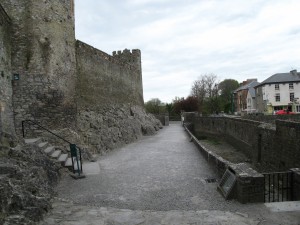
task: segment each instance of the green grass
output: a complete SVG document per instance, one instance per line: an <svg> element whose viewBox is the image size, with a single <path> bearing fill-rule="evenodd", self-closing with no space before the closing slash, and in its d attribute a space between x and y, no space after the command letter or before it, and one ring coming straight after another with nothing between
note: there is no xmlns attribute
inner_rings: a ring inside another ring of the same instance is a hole
<svg viewBox="0 0 300 225"><path fill-rule="evenodd" d="M206 141L214 145L220 145L221 143L218 139L214 138L210 138L206 139Z"/></svg>

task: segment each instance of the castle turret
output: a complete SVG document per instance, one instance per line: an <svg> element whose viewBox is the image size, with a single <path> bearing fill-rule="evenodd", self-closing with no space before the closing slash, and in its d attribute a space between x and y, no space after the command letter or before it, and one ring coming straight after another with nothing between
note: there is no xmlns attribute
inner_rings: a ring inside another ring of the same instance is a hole
<svg viewBox="0 0 300 225"><path fill-rule="evenodd" d="M130 50L126 49L122 50L124 51L113 51L112 55L113 55L114 58L118 59L118 60L131 65L135 67L137 70L141 70L141 53L139 49L133 49L132 52Z"/></svg>
<svg viewBox="0 0 300 225"><path fill-rule="evenodd" d="M134 88L136 92L136 93L140 93L137 100L139 102L144 103L143 98L143 89L142 76L141 57L141 51L138 49L133 49L132 52L130 50L126 49L122 50L124 51L113 51L113 57L119 60L124 63L126 63L134 67L135 70L137 70L137 74L139 74L134 78L132 79L135 79L137 84L139 84Z"/></svg>
<svg viewBox="0 0 300 225"><path fill-rule="evenodd" d="M75 105L74 101L75 95L75 78L76 72L74 20L74 10L73 1L49 0L40 1L32 0L2 0L1 3L12 21L12 69L11 73L16 75L13 84L13 103L15 111L16 128L18 131L21 127L21 120L27 119L31 119L39 121L49 128L54 127L65 127L74 126Z"/></svg>
<svg viewBox="0 0 300 225"><path fill-rule="evenodd" d="M0 142L5 133L5 135L15 136L13 115L12 104L12 100L11 69L11 20L2 6L0 4Z"/></svg>

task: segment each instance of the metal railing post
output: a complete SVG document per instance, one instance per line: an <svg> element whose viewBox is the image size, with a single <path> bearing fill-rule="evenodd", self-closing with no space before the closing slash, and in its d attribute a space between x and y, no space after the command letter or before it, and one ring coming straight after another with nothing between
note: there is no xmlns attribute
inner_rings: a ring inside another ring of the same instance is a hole
<svg viewBox="0 0 300 225"><path fill-rule="evenodd" d="M24 122L26 121L22 121L22 130L23 138L25 138L25 133Z"/></svg>
<svg viewBox="0 0 300 225"><path fill-rule="evenodd" d="M29 120L23 120L22 123L22 130L23 138L25 138L25 123L30 123L37 126L42 129L53 135L62 140L70 145L70 152L71 154L72 170L74 174L75 172L74 166L75 168L74 158L75 158L77 165L77 169L79 177L80 176L82 172L82 162L81 149L79 148L74 144L73 144L62 137L54 133L48 129L44 127L33 121ZM79 153L79 159L78 156L78 151Z"/></svg>

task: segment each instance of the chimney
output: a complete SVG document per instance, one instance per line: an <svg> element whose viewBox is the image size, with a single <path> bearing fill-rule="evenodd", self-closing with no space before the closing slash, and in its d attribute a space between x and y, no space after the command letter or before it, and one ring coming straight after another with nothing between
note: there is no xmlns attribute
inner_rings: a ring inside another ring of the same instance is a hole
<svg viewBox="0 0 300 225"><path fill-rule="evenodd" d="M297 70L295 69L293 70L291 70L290 73L295 76L297 75Z"/></svg>

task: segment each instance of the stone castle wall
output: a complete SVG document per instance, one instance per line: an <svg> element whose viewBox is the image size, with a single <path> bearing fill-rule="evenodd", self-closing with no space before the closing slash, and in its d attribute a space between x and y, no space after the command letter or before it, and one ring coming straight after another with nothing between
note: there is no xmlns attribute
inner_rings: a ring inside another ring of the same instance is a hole
<svg viewBox="0 0 300 225"><path fill-rule="evenodd" d="M160 124L153 116L146 114L143 108L143 96L141 66L141 54L139 50L127 50L115 52L111 55L94 48L80 41L76 41L76 47L77 69L77 84L76 88L78 113L77 118L77 128L80 135L83 139L83 143L88 146L93 152L102 153L115 148L134 141L143 135L153 134L159 129Z"/></svg>
<svg viewBox="0 0 300 225"><path fill-rule="evenodd" d="M198 136L217 136L224 139L239 150L245 153L251 159L253 164L261 171L265 172L274 170L279 171L300 167L300 144L299 140L300 134L300 123L293 121L276 120L276 126L269 124L256 121L246 120L237 118L217 117L199 117L186 117L184 121L192 122L194 133Z"/></svg>
<svg viewBox="0 0 300 225"><path fill-rule="evenodd" d="M3 133L14 136L14 126L12 108L12 91L11 78L12 80L11 71L11 21L10 19L0 4L0 139L2 135L3 137Z"/></svg>
<svg viewBox="0 0 300 225"><path fill-rule="evenodd" d="M105 104L109 104L113 103L122 104L130 103L133 105L138 105L142 106L144 104L143 100L142 79L140 61L140 50L133 50L132 53L128 50L124 50L124 52L117 55L111 56L80 41L76 41L77 74L78 81L76 89L78 97L78 108L98 108ZM126 58L123 54L127 54Z"/></svg>
<svg viewBox="0 0 300 225"><path fill-rule="evenodd" d="M75 127L75 118L76 114L75 101L75 92L76 72L74 20L73 7L73 2L68 0L49 0L41 1L29 0L25 1L13 0L3 0L1 3L10 17L12 22L12 63L11 74L15 74L20 78L13 81L13 106L14 110L16 131L20 134L21 125L21 121L25 119L37 120L50 129L62 127Z"/></svg>
<svg viewBox="0 0 300 225"><path fill-rule="evenodd" d="M28 0L2 0L1 5L11 18L11 22L7 29L11 29L11 41L7 36L1 36L4 40L6 52L5 57L8 66L7 73L19 79L13 79L12 86L6 86L13 103L8 111L14 115L15 127L11 126L12 130L16 130L19 137L21 133L21 120L32 120L51 130L58 132L62 130L69 130L71 134L80 133L80 143L95 152L104 152L135 140L142 135L153 134L161 125L154 117L147 114L144 110L141 58L140 50L134 50L114 51L112 56L75 39L74 26L74 9L73 0L46 0L42 1ZM33 137L46 135L38 127L25 124L26 132L26 137ZM2 93L0 98L7 98Z"/></svg>

